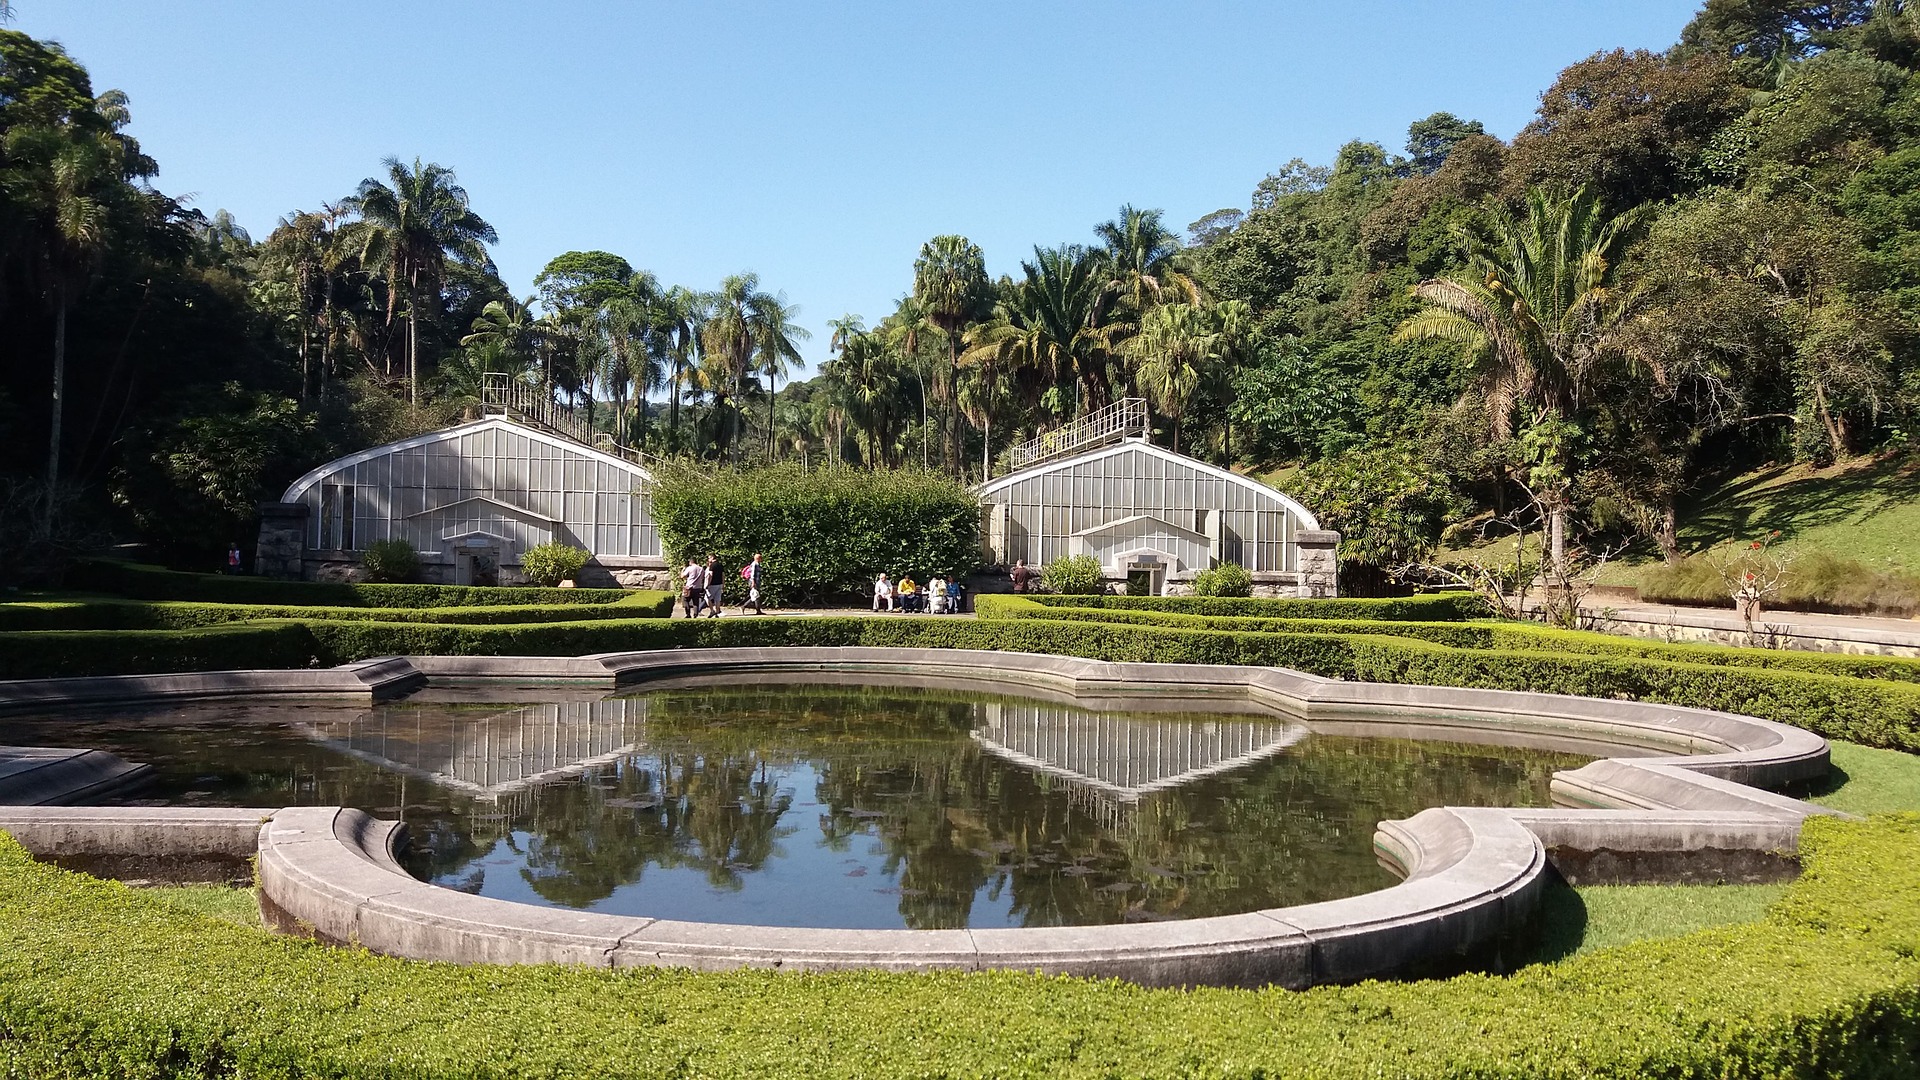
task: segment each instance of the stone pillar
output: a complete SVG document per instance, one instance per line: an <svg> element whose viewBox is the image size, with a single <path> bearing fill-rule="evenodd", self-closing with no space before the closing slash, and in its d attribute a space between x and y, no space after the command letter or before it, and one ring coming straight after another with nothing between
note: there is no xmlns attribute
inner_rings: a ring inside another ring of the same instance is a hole
<svg viewBox="0 0 1920 1080"><path fill-rule="evenodd" d="M1332 598L1338 596L1338 561L1337 548L1342 536L1336 531L1327 530L1300 531L1296 536L1298 577L1298 596L1302 598Z"/></svg>
<svg viewBox="0 0 1920 1080"><path fill-rule="evenodd" d="M260 576L293 580L302 579L307 530L310 512L305 503L262 502L258 507L260 527L255 557L255 571Z"/></svg>
<svg viewBox="0 0 1920 1080"><path fill-rule="evenodd" d="M1010 566L1012 562L1008 548L1009 505L1005 503L994 502L986 504L983 508L984 519L982 532L984 561L991 566Z"/></svg>
<svg viewBox="0 0 1920 1080"><path fill-rule="evenodd" d="M1200 532L1207 537L1209 550L1209 566L1202 569L1220 566L1224 560L1224 542L1223 513L1218 509L1208 509L1201 512Z"/></svg>

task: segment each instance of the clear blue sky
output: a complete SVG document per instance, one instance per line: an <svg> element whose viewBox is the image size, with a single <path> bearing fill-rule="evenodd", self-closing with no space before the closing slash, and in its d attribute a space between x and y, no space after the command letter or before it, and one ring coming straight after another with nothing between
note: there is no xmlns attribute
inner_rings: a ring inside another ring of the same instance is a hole
<svg viewBox="0 0 1920 1080"><path fill-rule="evenodd" d="M1110 3L976 0L968 3L464 3L252 0L15 0L15 29L62 42L91 72L97 91L118 87L131 95L135 134L162 166L157 185L208 212L225 207L259 240L283 214L344 196L388 154L448 164L502 238L494 254L507 283L522 296L548 258L571 249L612 250L670 283L711 289L724 274L751 269L801 307L812 362L826 356L826 321L850 311L876 322L911 285L911 264L920 243L936 233L961 232L983 246L991 274L1014 273L1033 245L1084 240L1123 203L1162 208L1176 229L1219 207L1244 206L1256 182L1293 156L1328 164L1341 143L1357 137L1400 149L1408 122L1441 109L1481 121L1503 138L1521 128L1560 68L1603 48L1667 48L1698 5L1690 0L1582 2Z"/></svg>

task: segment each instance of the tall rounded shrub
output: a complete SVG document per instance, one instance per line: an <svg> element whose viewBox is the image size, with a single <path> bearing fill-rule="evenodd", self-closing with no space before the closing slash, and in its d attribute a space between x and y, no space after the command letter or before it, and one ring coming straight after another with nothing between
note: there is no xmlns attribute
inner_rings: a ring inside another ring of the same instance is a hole
<svg viewBox="0 0 1920 1080"><path fill-rule="evenodd" d="M1192 584L1193 594L1197 596L1224 597L1250 597L1252 593L1252 574L1247 570L1235 563L1224 563L1219 566L1202 571L1195 575Z"/></svg>
<svg viewBox="0 0 1920 1080"><path fill-rule="evenodd" d="M372 542L364 552L362 566L368 581L378 583L404 583L412 580L419 570L420 560L413 546L404 539L392 538Z"/></svg>
<svg viewBox="0 0 1920 1080"><path fill-rule="evenodd" d="M935 573L964 575L978 567L980 507L974 495L950 478L916 470L875 472L850 468L809 469L791 463L751 469L669 473L658 478L653 498L653 516L661 531L663 550L675 565L717 554L728 601L739 602L747 588L738 571L757 553L763 554L763 602L775 606L801 606L864 601L878 573L910 574L923 580Z"/></svg>
<svg viewBox="0 0 1920 1080"><path fill-rule="evenodd" d="M590 553L583 549L557 542L548 542L531 548L524 552L521 559L522 571L530 581L540 586L556 587L563 581L575 579L590 557Z"/></svg>
<svg viewBox="0 0 1920 1080"><path fill-rule="evenodd" d="M1046 566L1043 573L1042 585L1048 592L1067 595L1096 595L1108 592L1104 569L1094 557L1082 554L1063 557Z"/></svg>

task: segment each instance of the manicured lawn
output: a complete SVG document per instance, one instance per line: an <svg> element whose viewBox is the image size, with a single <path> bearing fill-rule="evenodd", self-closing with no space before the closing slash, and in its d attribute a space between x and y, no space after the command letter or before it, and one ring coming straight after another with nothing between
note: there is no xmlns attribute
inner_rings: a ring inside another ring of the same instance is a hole
<svg viewBox="0 0 1920 1080"><path fill-rule="evenodd" d="M190 884L153 887L144 891L146 895L174 909L244 926L261 927L257 893L254 888L239 888L218 884Z"/></svg>

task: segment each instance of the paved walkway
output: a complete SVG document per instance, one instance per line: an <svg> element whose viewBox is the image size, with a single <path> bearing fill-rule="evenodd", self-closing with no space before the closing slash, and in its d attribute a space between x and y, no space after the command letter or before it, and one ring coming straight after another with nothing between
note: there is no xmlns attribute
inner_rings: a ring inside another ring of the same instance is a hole
<svg viewBox="0 0 1920 1080"><path fill-rule="evenodd" d="M786 617L790 618L823 617L873 616L886 613L877 613L868 608L849 608L822 609L766 609L764 617ZM973 611L968 611L960 614L934 616L929 614L896 612L891 617L916 619L925 618L974 618ZM750 607L744 610L730 606L723 609L722 618L735 618L742 617L750 619L757 617ZM677 603L671 617L675 619L685 619L684 606Z"/></svg>

